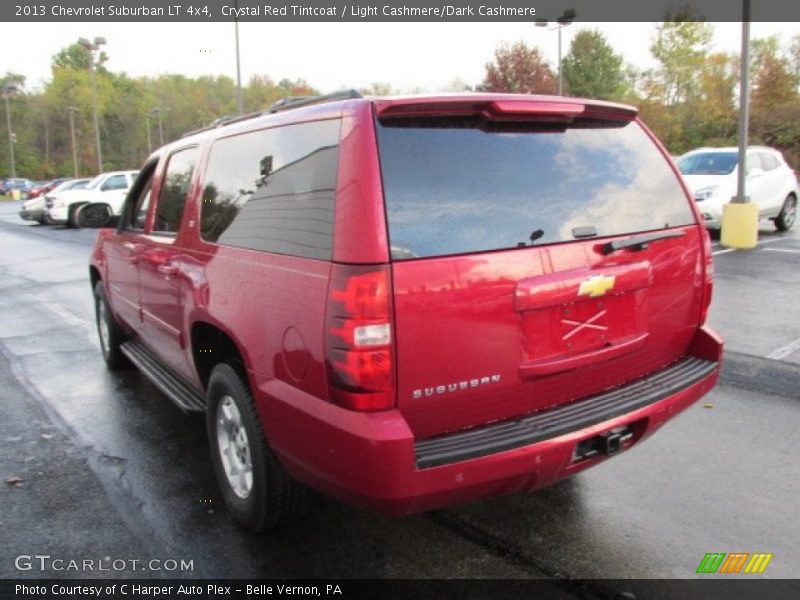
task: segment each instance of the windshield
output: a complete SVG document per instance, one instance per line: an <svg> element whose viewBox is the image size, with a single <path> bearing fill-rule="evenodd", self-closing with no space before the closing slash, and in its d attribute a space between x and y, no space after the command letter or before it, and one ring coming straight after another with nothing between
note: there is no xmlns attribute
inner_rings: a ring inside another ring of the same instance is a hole
<svg viewBox="0 0 800 600"><path fill-rule="evenodd" d="M455 254L572 241L576 239L617 235L679 226L695 223L689 202L668 162L637 122L576 121L567 128L538 123L506 129L496 124L460 124L448 119L429 119L412 123L407 120L379 123L377 127L392 258L398 259Z"/></svg>
<svg viewBox="0 0 800 600"><path fill-rule="evenodd" d="M93 189L98 186L103 179L104 175L98 175L88 183L85 187L85 189Z"/></svg>
<svg viewBox="0 0 800 600"><path fill-rule="evenodd" d="M678 160L677 165L680 171L684 175L724 175L732 173L736 166L738 161L737 153L731 152L703 152L683 156Z"/></svg>

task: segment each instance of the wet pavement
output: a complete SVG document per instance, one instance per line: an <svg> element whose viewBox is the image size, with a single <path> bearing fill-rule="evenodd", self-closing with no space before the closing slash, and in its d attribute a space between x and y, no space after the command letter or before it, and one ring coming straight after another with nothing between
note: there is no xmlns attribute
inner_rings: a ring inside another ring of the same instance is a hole
<svg viewBox="0 0 800 600"><path fill-rule="evenodd" d="M221 505L208 456L202 419L185 416L137 372L108 373L98 352L86 259L96 232L24 224L16 216L19 202L0 202L0 433L0 479L19 478L17 484L0 483L0 577L34 577L70 575L37 570L18 571L13 564L16 556L41 553L70 558L170 559L192 561L192 570L164 572L129 566L117 573L84 573L71 576L314 577L430 578L434 577L549 578L562 597L576 597L571 578L688 578L707 552L771 552L775 556L762 577L797 577L800 560L800 524L795 515L800 486L795 434L800 426L800 342L796 301L800 272L800 236L795 232L780 237L764 229L763 246L753 252L718 252L715 297L710 320L727 338L731 359L723 384L639 447L565 482L537 492L489 500L402 519L379 516L320 497L311 515L293 528L266 535L251 535L234 525Z"/></svg>

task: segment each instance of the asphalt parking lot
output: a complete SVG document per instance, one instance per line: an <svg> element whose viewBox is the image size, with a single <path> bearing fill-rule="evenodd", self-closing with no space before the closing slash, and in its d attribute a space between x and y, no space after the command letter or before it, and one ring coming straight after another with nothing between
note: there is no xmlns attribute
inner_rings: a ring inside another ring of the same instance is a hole
<svg viewBox="0 0 800 600"><path fill-rule="evenodd" d="M92 576L411 578L450 577L548 578L566 598L578 596L569 583L575 578L691 578L706 552L769 552L775 555L761 578L797 578L800 561L800 523L795 516L800 483L796 440L800 419L800 323L796 300L800 284L800 233L777 234L765 223L756 251L730 251L715 243L715 288L710 321L726 340L726 361L720 386L637 448L569 480L535 493L494 499L402 519L380 517L321 497L309 518L294 528L269 535L253 536L234 525L221 506L207 453L203 421L185 416L137 372L109 373L98 351L86 261L96 231L37 226L18 220L19 202L0 201L0 394L4 418L0 422L0 525L4 542L0 550L0 577L44 577L55 573L33 569L22 572L15 567L16 556L41 553L68 558L184 559L192 561L192 569L180 572L142 571L137 567ZM54 575L78 577L87 574L63 572Z"/></svg>

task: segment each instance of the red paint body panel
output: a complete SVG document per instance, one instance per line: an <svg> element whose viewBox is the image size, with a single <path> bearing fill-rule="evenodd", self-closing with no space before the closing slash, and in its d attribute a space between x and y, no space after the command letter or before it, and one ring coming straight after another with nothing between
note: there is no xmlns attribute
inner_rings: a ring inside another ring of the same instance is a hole
<svg viewBox="0 0 800 600"><path fill-rule="evenodd" d="M217 328L231 338L241 354L269 444L291 475L338 498L395 514L406 514L482 497L541 487L602 460L570 464L575 443L621 425L631 425L636 444L708 391L716 381L719 370L670 397L614 419L546 441L478 458L425 469L416 468L415 441L534 413L620 386L690 355L719 363L722 341L702 324L711 292L710 246L695 206L686 192L698 224L677 228L685 235L655 242L639 252L629 248L606 256L600 251L607 238L462 255L391 262L374 120L376 115L404 118L423 115L480 113L496 119L536 118L569 120L580 116L628 121L635 119L635 108L571 98L479 95L350 100L285 111L194 135L163 149L152 190L157 196L169 152L195 143L201 150L178 236L168 239L148 235L153 222L152 206L144 233L104 230L99 235L91 260L105 284L113 313L170 367L201 392L204 387L194 362L192 331L200 323ZM217 139L258 129L326 119L342 119L331 262L210 244L200 238L200 204L210 145ZM357 412L333 403L326 363L326 320L333 264L380 265L391 272L391 326L396 407L378 412ZM601 295L581 294L582 282L613 277L615 286ZM667 161L666 151L652 138Z"/></svg>

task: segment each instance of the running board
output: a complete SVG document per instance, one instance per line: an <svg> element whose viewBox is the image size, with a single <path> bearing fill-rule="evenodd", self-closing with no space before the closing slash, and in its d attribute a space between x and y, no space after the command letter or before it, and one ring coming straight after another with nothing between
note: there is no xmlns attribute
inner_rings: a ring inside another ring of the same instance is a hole
<svg viewBox="0 0 800 600"><path fill-rule="evenodd" d="M184 412L205 412L206 399L182 380L169 369L162 365L152 352L135 339L122 344L120 348L124 355L157 387Z"/></svg>

